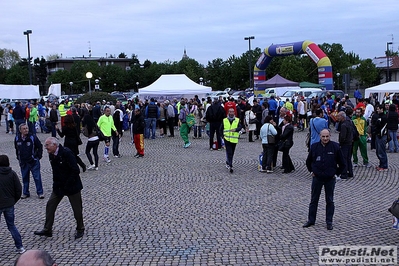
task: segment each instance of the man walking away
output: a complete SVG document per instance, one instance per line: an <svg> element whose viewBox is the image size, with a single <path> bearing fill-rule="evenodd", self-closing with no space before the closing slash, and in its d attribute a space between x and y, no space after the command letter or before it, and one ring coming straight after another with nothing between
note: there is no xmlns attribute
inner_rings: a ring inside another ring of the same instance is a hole
<svg viewBox="0 0 399 266"><path fill-rule="evenodd" d="M13 238L16 248L16 252L21 254L25 252L25 250L22 244L22 239L20 234L14 223L14 205L17 203L21 196L22 190L21 184L16 173L11 169L8 156L6 155L0 155L0 215L0 220L3 214L8 228Z"/></svg>

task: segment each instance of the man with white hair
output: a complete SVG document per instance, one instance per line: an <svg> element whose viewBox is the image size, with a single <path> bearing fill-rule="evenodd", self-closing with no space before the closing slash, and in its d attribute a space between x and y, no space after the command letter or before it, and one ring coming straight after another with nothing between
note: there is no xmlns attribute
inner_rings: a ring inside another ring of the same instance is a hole
<svg viewBox="0 0 399 266"><path fill-rule="evenodd" d="M164 103L166 107L167 111L166 112L166 117L169 129L170 135L169 133L168 137L174 137L174 131L175 117L175 113L174 108L172 104L170 104L169 100L166 100Z"/></svg>

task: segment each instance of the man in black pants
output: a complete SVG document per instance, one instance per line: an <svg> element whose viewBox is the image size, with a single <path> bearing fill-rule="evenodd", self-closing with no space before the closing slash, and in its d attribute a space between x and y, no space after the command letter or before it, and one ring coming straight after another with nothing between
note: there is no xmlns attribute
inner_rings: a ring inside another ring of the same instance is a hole
<svg viewBox="0 0 399 266"><path fill-rule="evenodd" d="M169 100L166 100L164 103L166 107L167 111L166 112L166 117L169 129L170 135L169 133L168 137L174 137L174 133L175 117L175 113L174 108L172 104L170 104ZM164 133L166 133L165 131Z"/></svg>
<svg viewBox="0 0 399 266"><path fill-rule="evenodd" d="M80 171L75 156L72 151L62 146L57 139L53 137L48 137L45 142L45 147L48 153L53 172L53 190L46 206L46 218L43 230L34 232L35 235L50 237L52 237L52 229L54 221L56 209L64 196L67 196L71 205L77 225L76 229L75 238L76 239L83 237L85 228L84 227L82 210L83 212L81 192L83 186L79 175Z"/></svg>
<svg viewBox="0 0 399 266"><path fill-rule="evenodd" d="M213 141L215 133L216 131L217 142L218 144L217 149L221 150L221 134L220 130L222 122L226 115L224 108L222 107L217 99L215 99L212 105L208 107L207 111L206 112L206 119L210 124L210 137L209 142L210 150L213 150Z"/></svg>

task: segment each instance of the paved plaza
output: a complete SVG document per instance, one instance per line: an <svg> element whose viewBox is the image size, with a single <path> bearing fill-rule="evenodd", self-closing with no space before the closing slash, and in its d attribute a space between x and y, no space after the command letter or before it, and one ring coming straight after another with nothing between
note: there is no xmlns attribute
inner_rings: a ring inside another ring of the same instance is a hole
<svg viewBox="0 0 399 266"><path fill-rule="evenodd" d="M323 245L399 245L399 233L392 228L391 216L387 210L394 198L399 195L398 168L399 154L389 154L389 172L377 172L373 167L378 165L375 151L367 150L372 168L358 166L354 171L355 177L349 180L337 182L335 193L336 212L334 218L334 231L326 230L324 191L320 199L318 218L315 226L304 229L301 225L306 222L310 195L311 176L306 169L305 160L307 153L304 142L306 132L295 132L293 148L291 154L296 170L290 174L283 174L280 169L272 174L260 173L257 168L258 157L261 151L261 140L249 143L247 134L241 137L234 159L234 173L230 174L225 167L225 151L209 151L208 138L191 139L192 145L183 150L183 142L177 133L175 138L160 138L145 141L145 158L133 158L136 152L128 134L123 137L120 150L123 158L115 158L109 163L100 162L99 171L90 171L81 174L84 188L82 192L86 231L83 239L73 240L76 224L67 197L62 201L57 211L52 238L34 236L33 231L43 229L45 214L45 206L51 192L52 182L52 173L46 150L41 161L43 184L46 198L42 201L36 197L33 178L30 185L31 197L16 204L16 224L21 233L25 249L42 249L50 252L59 265L318 265L318 246ZM0 265L11 265L18 256L11 236L2 217L0 224ZM9 154L13 169L20 175L13 145L14 135L5 134L4 124L0 129L0 154ZM82 136L84 143L80 148L84 163L89 164L84 152L86 138ZM38 133L41 142L50 135ZM103 153L103 142L99 148L99 154ZM338 134L332 133L335 141ZM279 165L282 159L279 153Z"/></svg>

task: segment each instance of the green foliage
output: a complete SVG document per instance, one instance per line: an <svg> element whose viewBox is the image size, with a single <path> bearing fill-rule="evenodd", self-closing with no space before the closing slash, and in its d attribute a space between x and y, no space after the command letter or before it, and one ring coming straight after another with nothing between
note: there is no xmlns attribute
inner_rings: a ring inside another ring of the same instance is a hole
<svg viewBox="0 0 399 266"><path fill-rule="evenodd" d="M100 102L104 100L107 101L113 101L115 104L115 98L111 95L105 92L92 92L91 95L88 93L81 97L76 100L76 103L83 103L88 102L93 104L98 101L100 101Z"/></svg>
<svg viewBox="0 0 399 266"><path fill-rule="evenodd" d="M300 59L300 58L301 57L292 55L284 58L280 66L280 75L284 76L287 79L294 81L300 82L306 79L306 74L302 66Z"/></svg>
<svg viewBox="0 0 399 266"><path fill-rule="evenodd" d="M357 68L356 70L360 83L361 86L370 87L379 84L380 78L379 71L374 64L373 64L371 59L365 59L367 60L363 60Z"/></svg>
<svg viewBox="0 0 399 266"><path fill-rule="evenodd" d="M17 64L21 59L19 53L16 51L8 49L0 49L0 68L9 69L13 66Z"/></svg>
<svg viewBox="0 0 399 266"><path fill-rule="evenodd" d="M7 71L7 75L5 78L5 83L8 84L21 85L25 85L29 84L29 74L27 66L22 66L19 64L13 66Z"/></svg>

